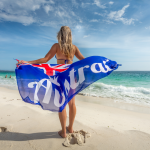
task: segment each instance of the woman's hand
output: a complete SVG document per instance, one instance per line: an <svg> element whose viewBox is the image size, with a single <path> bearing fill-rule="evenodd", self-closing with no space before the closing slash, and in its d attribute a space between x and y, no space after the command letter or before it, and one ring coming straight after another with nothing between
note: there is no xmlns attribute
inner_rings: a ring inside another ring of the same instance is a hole
<svg viewBox="0 0 150 150"><path fill-rule="evenodd" d="M24 63L30 63L27 61L21 60L20 59L16 65Z"/></svg>

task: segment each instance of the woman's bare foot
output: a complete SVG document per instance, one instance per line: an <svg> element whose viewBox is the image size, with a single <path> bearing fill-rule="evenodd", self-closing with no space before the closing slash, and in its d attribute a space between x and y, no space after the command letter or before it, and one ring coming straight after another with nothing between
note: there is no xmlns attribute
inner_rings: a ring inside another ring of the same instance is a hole
<svg viewBox="0 0 150 150"><path fill-rule="evenodd" d="M73 131L74 133L73 128L69 128L69 126L67 127L66 128L69 133L73 133Z"/></svg>
<svg viewBox="0 0 150 150"><path fill-rule="evenodd" d="M65 138L66 137L66 133L63 133L61 129L58 133L62 138Z"/></svg>

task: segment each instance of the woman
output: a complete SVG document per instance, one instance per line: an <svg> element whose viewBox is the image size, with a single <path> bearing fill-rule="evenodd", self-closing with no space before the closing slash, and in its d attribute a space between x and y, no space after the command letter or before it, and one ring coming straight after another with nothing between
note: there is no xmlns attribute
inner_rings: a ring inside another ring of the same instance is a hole
<svg viewBox="0 0 150 150"><path fill-rule="evenodd" d="M80 60L84 59L84 57L76 46L72 44L72 38L71 29L67 26L62 26L60 30L57 35L58 43L56 43L52 46L50 50L45 56L46 57L37 60L31 61L24 61L22 60L17 63L23 63L38 64L47 63L49 60L55 56L56 56L57 62L57 64L62 64L66 63L67 64L72 64L74 55ZM74 97L69 101L68 106L69 104L69 125L67 128L67 130L71 133L73 133L73 125L76 113L75 97ZM61 113L60 111L59 113L59 117L62 129L62 130L58 132L59 135L64 138L66 137L66 121L67 117L66 110L66 106Z"/></svg>

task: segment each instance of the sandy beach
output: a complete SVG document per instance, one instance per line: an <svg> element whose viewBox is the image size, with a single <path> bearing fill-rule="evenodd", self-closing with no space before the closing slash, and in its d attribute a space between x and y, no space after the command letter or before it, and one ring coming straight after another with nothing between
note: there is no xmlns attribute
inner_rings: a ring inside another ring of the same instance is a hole
<svg viewBox="0 0 150 150"><path fill-rule="evenodd" d="M87 143L85 143L83 147L76 144L66 148L61 144L65 141L57 133L61 128L58 116L58 113L54 113L49 111L42 110L39 106L29 104L22 101L20 96L17 90L13 90L0 87L0 127L4 127L7 128L7 132L0 132L0 150L46 150L69 149L104 150L150 150L150 107L124 103L116 102L110 99L102 98L90 97L79 95L76 96L77 114L74 125L74 130L78 130L83 129L91 133L91 137L87 139Z"/></svg>

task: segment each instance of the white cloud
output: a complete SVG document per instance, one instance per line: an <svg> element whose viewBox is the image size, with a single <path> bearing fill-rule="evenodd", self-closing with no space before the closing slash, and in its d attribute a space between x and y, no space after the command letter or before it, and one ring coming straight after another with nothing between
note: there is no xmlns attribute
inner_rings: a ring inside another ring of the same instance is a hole
<svg viewBox="0 0 150 150"><path fill-rule="evenodd" d="M94 3L92 3L103 9L107 8L106 7L106 6L101 4L100 0L94 0Z"/></svg>
<svg viewBox="0 0 150 150"><path fill-rule="evenodd" d="M113 19L117 19L122 17L125 12L126 8L130 7L129 6L129 4L125 5L121 10L117 11L112 11L109 15L110 18Z"/></svg>
<svg viewBox="0 0 150 150"><path fill-rule="evenodd" d="M53 1L39 0L21 0L23 1L17 0L1 0L0 10L6 12L6 13L15 14L28 14L30 10L31 11L34 11L40 9L40 7L46 4L50 4L54 3Z"/></svg>
<svg viewBox="0 0 150 150"><path fill-rule="evenodd" d="M80 24L78 24L70 29L72 29L73 41L74 44L74 40L80 39L78 38L81 37L79 38L83 37L85 34L85 27Z"/></svg>
<svg viewBox="0 0 150 150"><path fill-rule="evenodd" d="M146 27L145 28L145 29L149 29L150 31L150 26Z"/></svg>
<svg viewBox="0 0 150 150"><path fill-rule="evenodd" d="M131 19L122 18L121 20L123 23L128 25L133 24L135 19L131 18Z"/></svg>
<svg viewBox="0 0 150 150"><path fill-rule="evenodd" d="M107 20L102 20L108 24L115 24L113 21Z"/></svg>
<svg viewBox="0 0 150 150"><path fill-rule="evenodd" d="M82 21L79 16L77 16L75 12L71 9L67 8L66 6L62 6L58 5L57 8L54 9L54 7L52 12L51 10L51 15L49 16L53 19L47 18L49 19L40 22L41 25L44 26L52 26L54 27L62 25L67 25L71 27L71 26L74 27L77 23L81 22L79 23L82 23Z"/></svg>
<svg viewBox="0 0 150 150"><path fill-rule="evenodd" d="M101 16L104 16L106 14L100 14L102 13L95 12L94 14Z"/></svg>
<svg viewBox="0 0 150 150"><path fill-rule="evenodd" d="M76 27L74 27L78 30L81 30L82 28L82 26L80 25L76 25Z"/></svg>
<svg viewBox="0 0 150 150"><path fill-rule="evenodd" d="M90 5L90 3L83 3L82 1L81 6L83 8L84 8Z"/></svg>
<svg viewBox="0 0 150 150"><path fill-rule="evenodd" d="M66 11L63 7L60 6L58 9L58 10L55 11L55 15L61 17L61 18L65 17L70 18L70 12L69 14L67 9Z"/></svg>
<svg viewBox="0 0 150 150"><path fill-rule="evenodd" d="M46 21L48 22L43 22L39 25L44 26L56 26L56 23L51 21Z"/></svg>
<svg viewBox="0 0 150 150"><path fill-rule="evenodd" d="M77 0L72 0L72 4L76 7L78 7L79 4L75 1Z"/></svg>
<svg viewBox="0 0 150 150"><path fill-rule="evenodd" d="M66 25L74 27L75 26L79 23L81 23L83 22L81 16L80 16L77 11L76 13L70 5L71 4L77 7L78 5L79 7L79 3L77 3L77 0L72 0L71 2L65 1L67 2L57 2L57 5L53 5L55 4L53 0L7 0L0 0L0 22L10 21L12 22L16 22L20 23L24 25L29 25L33 23L35 23L42 26L51 26L55 27L57 26ZM51 15L48 14L51 13Z"/></svg>
<svg viewBox="0 0 150 150"><path fill-rule="evenodd" d="M76 16L74 12L73 11L69 12L73 15L71 16Z"/></svg>
<svg viewBox="0 0 150 150"><path fill-rule="evenodd" d="M34 11L40 8L40 5L33 5L32 10Z"/></svg>
<svg viewBox="0 0 150 150"><path fill-rule="evenodd" d="M90 20L90 22L98 22L98 20L97 19L94 19Z"/></svg>
<svg viewBox="0 0 150 150"><path fill-rule="evenodd" d="M90 36L91 35L84 35L83 38L86 38Z"/></svg>
<svg viewBox="0 0 150 150"><path fill-rule="evenodd" d="M53 4L55 3L51 0L47 1L48 0L21 0L23 1L17 0L1 0L0 5L0 20L3 21L10 21L22 23L22 24L27 25L34 23L32 22L37 22L34 16L35 16L35 11L40 9L42 6L47 12L50 11L50 7L49 9L44 5Z"/></svg>
<svg viewBox="0 0 150 150"><path fill-rule="evenodd" d="M49 5L45 5L47 6L44 6L45 11L48 15L49 11L51 11L53 10L53 7Z"/></svg>
<svg viewBox="0 0 150 150"><path fill-rule="evenodd" d="M11 40L7 37L0 35L0 42L7 42Z"/></svg>
<svg viewBox="0 0 150 150"><path fill-rule="evenodd" d="M50 1L47 1L47 3L54 4L56 3L52 0L48 0Z"/></svg>
<svg viewBox="0 0 150 150"><path fill-rule="evenodd" d="M28 16L16 15L7 15L3 13L0 13L0 20L3 21L1 20L9 21L18 22L24 24L22 25L27 25L31 24L35 22L34 18L32 16Z"/></svg>
<svg viewBox="0 0 150 150"><path fill-rule="evenodd" d="M79 17L79 22L82 23L83 22Z"/></svg>
<svg viewBox="0 0 150 150"><path fill-rule="evenodd" d="M123 16L125 12L126 8L127 8L131 5L128 4L124 6L121 10L117 11L112 11L108 14L108 18L112 20L118 21L122 21L123 23L128 25L133 24L135 19L131 18L132 19L123 18Z"/></svg>
<svg viewBox="0 0 150 150"><path fill-rule="evenodd" d="M69 21L67 22L72 21L72 23L74 18L74 22L76 18L78 21L81 21L79 17L75 15L77 14L73 13L75 12L71 10L73 9L66 9L65 7L59 6L55 12L55 15L65 20L62 21ZM66 19L70 19L71 20L66 20Z"/></svg>
<svg viewBox="0 0 150 150"><path fill-rule="evenodd" d="M109 4L111 5L115 2L112 1L110 1Z"/></svg>

